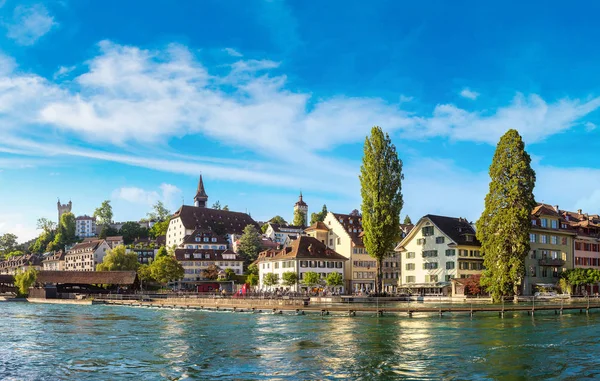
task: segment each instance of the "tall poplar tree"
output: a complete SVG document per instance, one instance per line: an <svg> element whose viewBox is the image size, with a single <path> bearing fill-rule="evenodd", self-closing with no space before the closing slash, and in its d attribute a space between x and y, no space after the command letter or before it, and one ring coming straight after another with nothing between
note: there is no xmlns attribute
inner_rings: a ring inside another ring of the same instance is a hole
<svg viewBox="0 0 600 381"><path fill-rule="evenodd" d="M397 154L396 149L387 133L384 134L381 128L376 126L372 128L370 137L365 138L364 153L360 176L362 203L361 207L362 213L362 224L364 232L363 241L368 254L377 260L376 294L382 291L382 261L393 249L400 236L400 213L403 206L403 199L401 191L401 184L403 179L402 170L402 163Z"/></svg>
<svg viewBox="0 0 600 381"><path fill-rule="evenodd" d="M531 159L517 130L511 129L502 136L498 144L489 170L490 178L489 192L485 199L485 208L480 218L477 222L477 238L481 242L485 269L481 281L496 303L504 296L512 294L516 298L518 294L518 289L524 276L524 261L530 250L529 234L531 226L531 213L536 204L533 193L536 178L535 173L530 165Z"/></svg>

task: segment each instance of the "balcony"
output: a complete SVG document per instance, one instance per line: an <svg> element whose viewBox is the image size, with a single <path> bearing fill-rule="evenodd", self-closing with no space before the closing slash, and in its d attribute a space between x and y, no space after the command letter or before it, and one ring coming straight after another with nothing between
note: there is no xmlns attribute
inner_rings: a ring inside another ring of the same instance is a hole
<svg viewBox="0 0 600 381"><path fill-rule="evenodd" d="M546 258L542 258L540 259L539 260L539 265L542 266L562 267L565 263L565 261L561 259Z"/></svg>

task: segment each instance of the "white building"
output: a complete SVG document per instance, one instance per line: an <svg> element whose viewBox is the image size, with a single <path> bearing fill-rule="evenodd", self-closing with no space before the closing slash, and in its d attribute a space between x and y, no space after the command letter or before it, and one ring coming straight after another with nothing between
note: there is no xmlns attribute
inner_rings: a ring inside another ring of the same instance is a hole
<svg viewBox="0 0 600 381"><path fill-rule="evenodd" d="M256 263L259 269L259 287L262 289L269 289L275 287L289 288L292 292L307 288L302 283L305 273L310 272L315 272L319 274L323 286L325 284L325 280L328 274L332 272L337 272L344 278L344 271L345 263L348 259L337 253L315 238L306 236L300 236L297 240L293 241L291 247L287 247L280 250L268 250L260 253ZM292 286L287 286L283 285L283 274L286 272L294 272L297 276L299 283ZM280 283L275 286L266 286L264 280L267 273L275 273ZM334 291L344 293L344 286L334 287Z"/></svg>
<svg viewBox="0 0 600 381"><path fill-rule="evenodd" d="M95 241L85 242L77 244L67 251L65 258L64 271L95 271L97 264L102 263L107 251L110 247L105 240L93 240Z"/></svg>
<svg viewBox="0 0 600 381"><path fill-rule="evenodd" d="M298 236L303 234L304 229L300 226L287 225L283 225L272 223L268 223L268 226L266 230L264 235L269 238L273 241L283 246L289 241L289 237L291 236L295 238Z"/></svg>
<svg viewBox="0 0 600 381"><path fill-rule="evenodd" d="M368 254L363 243L362 217L358 215L341 214L329 212L323 222L318 222L309 227L305 231L308 235L316 238L333 250L350 260L345 267L346 291L355 293L375 290L375 284L377 265L376 260ZM384 290L389 293L396 293L399 282L400 274L400 256L396 253L390 252L388 257L384 258L382 271Z"/></svg>
<svg viewBox="0 0 600 381"><path fill-rule="evenodd" d="M96 236L96 221L95 217L91 217L86 215L76 217L76 236L80 238L92 237Z"/></svg>
<svg viewBox="0 0 600 381"><path fill-rule="evenodd" d="M437 295L450 293L451 280L455 278L464 278L483 272L483 259L473 226L466 219L432 215L425 215L397 246L395 250L401 254L402 264L401 288L406 291L421 295Z"/></svg>
<svg viewBox="0 0 600 381"><path fill-rule="evenodd" d="M45 258L42 262L42 266L43 270L48 271L63 271L65 268L65 253L62 251L52 253L48 253L48 255L44 255Z"/></svg>
<svg viewBox="0 0 600 381"><path fill-rule="evenodd" d="M230 211L207 208L206 204L208 197L205 192L202 177L200 177L197 193L195 197L195 206L183 205L172 217L169 224L166 236L166 247L178 246L183 243L185 237L193 234L196 229L207 230L213 231L218 235L228 238L229 245L231 245L233 235L240 236L247 225L254 225L260 233L260 228L256 222L246 213L234 212Z"/></svg>

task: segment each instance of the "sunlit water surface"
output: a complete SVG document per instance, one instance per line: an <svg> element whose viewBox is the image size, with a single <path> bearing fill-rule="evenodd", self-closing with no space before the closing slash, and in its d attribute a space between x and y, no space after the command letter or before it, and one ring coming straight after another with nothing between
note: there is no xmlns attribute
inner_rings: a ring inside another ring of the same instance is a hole
<svg viewBox="0 0 600 381"><path fill-rule="evenodd" d="M331 379L382 380L405 379L466 380L517 379L600 379L600 313L583 314L573 313L557 316L551 313L540 313L533 318L524 314L507 315L503 320L494 314L444 316L416 314L413 318L394 316L375 317L301 316L170 310L108 306L41 305L21 303L0 303L0 379L5 380L230 380L302 380Z"/></svg>

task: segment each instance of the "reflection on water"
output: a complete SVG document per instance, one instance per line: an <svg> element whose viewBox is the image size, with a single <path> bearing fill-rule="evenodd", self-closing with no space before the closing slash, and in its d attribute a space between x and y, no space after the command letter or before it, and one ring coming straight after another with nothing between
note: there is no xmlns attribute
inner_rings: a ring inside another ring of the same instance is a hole
<svg viewBox="0 0 600 381"><path fill-rule="evenodd" d="M71 306L0 303L0 379L5 380L135 380L192 379L204 380L235 379L290 380L315 379L477 379L592 379L600 377L599 334L600 312L587 315L575 313L558 316L540 313L533 318L523 314L507 314L504 320L493 314L481 314L474 317L425 315L412 318L393 316L375 317L303 316L148 309L104 306Z"/></svg>

